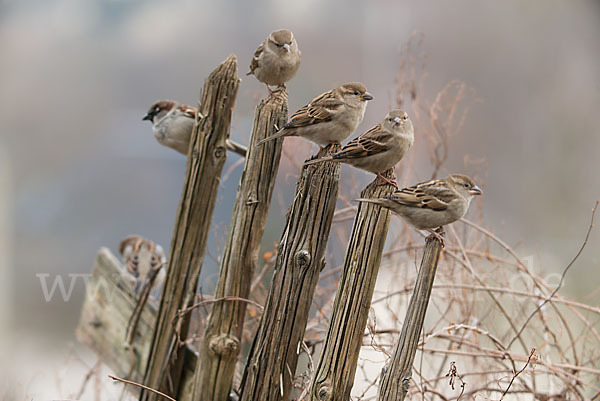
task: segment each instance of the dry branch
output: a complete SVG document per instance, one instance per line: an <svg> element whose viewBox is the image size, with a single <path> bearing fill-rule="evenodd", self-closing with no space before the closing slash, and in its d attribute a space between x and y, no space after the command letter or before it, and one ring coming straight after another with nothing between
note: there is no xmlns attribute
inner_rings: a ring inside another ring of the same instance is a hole
<svg viewBox="0 0 600 401"><path fill-rule="evenodd" d="M220 274L214 299L233 298L245 298L249 296L250 287L257 260L279 164L283 139L271 141L264 146L254 146L259 141L274 134L287 121L287 91L278 91L278 96L270 96L262 101L257 108L249 150L236 199L227 241L220 267ZM241 340L246 302L234 301L214 302L199 351L193 399L203 401L226 400L230 391L241 346Z"/></svg>
<svg viewBox="0 0 600 401"><path fill-rule="evenodd" d="M427 238L423 256L413 294L410 301L399 339L395 346L393 355L381 380L378 397L378 401L402 401L407 394L412 372L412 366L418 345L429 300L442 247L441 242L436 238L431 236Z"/></svg>
<svg viewBox="0 0 600 401"><path fill-rule="evenodd" d="M278 252L272 284L267 301L243 376L240 388L240 401L265 401L286 400L289 394L313 296L320 272L325 264L324 256L337 198L340 169L339 163L325 162L303 168L301 177L297 185L293 203L288 213L287 222L278 248ZM330 150L338 151L340 146L336 145ZM321 150L319 156L325 155L327 150Z"/></svg>
<svg viewBox="0 0 600 401"><path fill-rule="evenodd" d="M221 173L226 157L226 144L229 134L232 112L240 80L237 75L237 58L233 54L212 72L205 83L201 101L199 105L199 114L202 118L197 117L191 140L186 172L186 177L175 222L168 263L167 274L144 382L147 386L176 397L184 360L182 352L181 341L186 338L189 322L189 316L180 317L178 311L191 305L194 299L199 275L201 270L207 238ZM140 400L157 400L157 395L143 391Z"/></svg>
<svg viewBox="0 0 600 401"><path fill-rule="evenodd" d="M374 289L389 225L390 213L387 209L366 203L361 203L358 208L346 254L327 335L315 378L311 390L311 401L348 400L353 383L359 354L367 321ZM361 192L360 198L378 198L390 195L394 188L377 178ZM384 174L389 178L393 178L393 173L391 169Z"/></svg>

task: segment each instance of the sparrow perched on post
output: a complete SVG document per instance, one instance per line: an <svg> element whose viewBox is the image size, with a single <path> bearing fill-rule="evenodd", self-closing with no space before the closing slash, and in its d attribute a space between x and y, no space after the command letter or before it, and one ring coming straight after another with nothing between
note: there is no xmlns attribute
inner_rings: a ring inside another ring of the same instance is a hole
<svg viewBox="0 0 600 401"><path fill-rule="evenodd" d="M404 156L413 144L414 140L414 132L412 123L407 114L400 110L392 110L382 122L348 143L337 153L306 162L305 166L324 161L336 161L349 164L375 174L382 179L398 189L397 182L384 177L381 173L395 166Z"/></svg>
<svg viewBox="0 0 600 401"><path fill-rule="evenodd" d="M149 240L137 235L129 235L120 242L119 250L123 258L124 267L136 278L135 292L138 296L145 286L149 284L154 287L164 280L165 272L162 268L166 261L166 258L162 247Z"/></svg>
<svg viewBox="0 0 600 401"><path fill-rule="evenodd" d="M245 75L254 75L261 82L266 83L269 93L273 93L268 85L275 85L281 87L285 87L285 83L293 78L299 69L301 58L301 52L299 51L297 43L291 31L287 30L279 30L271 33L264 42L259 45L255 52L250 64L250 71Z"/></svg>
<svg viewBox="0 0 600 401"><path fill-rule="evenodd" d="M275 134L260 141L259 145L275 138L289 136L297 136L309 139L323 148L331 143L339 143L351 135L362 121L368 101L374 99L362 83L354 82L345 84L320 95L293 114L288 122Z"/></svg>
<svg viewBox="0 0 600 401"><path fill-rule="evenodd" d="M152 105L142 120L148 120L152 122L154 135L158 142L167 147L171 148L184 155L188 155L189 144L193 130L196 116L198 112L196 108L188 105L183 105L171 100L160 100ZM244 157L247 152L246 148L228 139L226 143L226 148Z"/></svg>
<svg viewBox="0 0 600 401"><path fill-rule="evenodd" d="M413 186L396 191L388 197L372 199L357 199L358 201L376 204L384 207L401 216L407 223L420 230L426 230L439 239L444 244L443 238L432 229L441 227L459 220L466 214L473 196L482 195L482 191L468 176L460 174L454 174L440 180L433 180L417 184Z"/></svg>

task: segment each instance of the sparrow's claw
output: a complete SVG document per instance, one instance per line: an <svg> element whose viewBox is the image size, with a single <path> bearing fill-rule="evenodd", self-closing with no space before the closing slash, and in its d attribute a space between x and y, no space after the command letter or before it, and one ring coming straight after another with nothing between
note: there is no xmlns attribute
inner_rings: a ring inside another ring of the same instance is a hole
<svg viewBox="0 0 600 401"><path fill-rule="evenodd" d="M379 185L384 185L388 184L394 186L397 191L399 188L398 183L393 179L389 179L379 173L375 174L386 183L385 184L381 184Z"/></svg>
<svg viewBox="0 0 600 401"><path fill-rule="evenodd" d="M432 234L426 238L426 239L432 236L436 238L441 242L442 246L442 248L445 248L445 242L443 236L444 232L442 227L441 227L436 230L428 229L426 230Z"/></svg>
<svg viewBox="0 0 600 401"><path fill-rule="evenodd" d="M276 91L274 91L270 88L268 84L265 84L270 95L271 96L273 96L274 95Z"/></svg>

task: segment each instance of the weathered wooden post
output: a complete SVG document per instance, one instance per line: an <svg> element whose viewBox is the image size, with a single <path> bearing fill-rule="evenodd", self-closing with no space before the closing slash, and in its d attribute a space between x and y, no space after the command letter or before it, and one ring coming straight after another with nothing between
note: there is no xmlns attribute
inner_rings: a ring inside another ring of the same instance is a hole
<svg viewBox="0 0 600 401"><path fill-rule="evenodd" d="M124 269L116 257L106 248L101 248L97 254L85 299L76 333L78 340L92 349L105 364L118 376L138 383L143 380L157 316L157 304L149 300L141 310L140 319L136 330L132 348L127 350L125 346L127 324L137 307L138 297L134 290L135 278ZM196 356L189 347L185 347L185 364L181 386L189 387L193 378ZM138 396L141 388L134 386L127 386L126 390ZM191 397L179 397L177 401L189 401Z"/></svg>
<svg viewBox="0 0 600 401"><path fill-rule="evenodd" d="M334 401L349 400L357 365L358 358L368 317L372 297L381 260L390 220L390 210L368 203L360 203L353 227L345 258L343 270L340 278L328 331L315 377L311 386L310 401ZM360 198L378 198L390 195L394 188L377 178L362 191ZM388 178L393 178L393 170L388 170L384 175Z"/></svg>
<svg viewBox="0 0 600 401"><path fill-rule="evenodd" d="M408 391L412 371L412 367L424 321L425 316L429 301L442 248L441 242L433 236L428 236L426 242L424 253L412 296L408 308L400 337L395 346L393 355L381 379L378 394L378 401L403 401Z"/></svg>
<svg viewBox="0 0 600 401"><path fill-rule="evenodd" d="M293 203L288 212L286 225L280 241L273 279L265 308L249 356L240 387L240 401L264 401L287 400L296 368L300 344L303 339L311 303L320 272L325 264L324 255L335 208L340 174L340 163L325 162L304 167L296 191ZM331 151L339 151L340 145L334 145ZM326 155L327 149L319 152L319 156Z"/></svg>
<svg viewBox="0 0 600 401"><path fill-rule="evenodd" d="M220 268L220 274L214 298L219 299L225 297L248 298L250 286L257 260L279 164L283 139L273 140L262 146L256 146L257 142L275 133L287 121L287 92L284 90L261 101L256 110L253 130L244 169L237 194L226 246ZM230 392L240 349L246 302L228 300L214 303L211 311L200 347L192 399L199 401L226 401Z"/></svg>
<svg viewBox="0 0 600 401"><path fill-rule="evenodd" d="M181 340L186 338L189 323L189 314L183 317L179 316L178 311L190 306L193 302L203 259L220 176L226 157L226 149L232 113L240 80L237 74L237 58L233 54L209 75L205 83L188 155L185 181L176 218L168 261L168 268L144 380L144 385L176 397L184 360ZM139 400L158 400L160 396L143 390Z"/></svg>

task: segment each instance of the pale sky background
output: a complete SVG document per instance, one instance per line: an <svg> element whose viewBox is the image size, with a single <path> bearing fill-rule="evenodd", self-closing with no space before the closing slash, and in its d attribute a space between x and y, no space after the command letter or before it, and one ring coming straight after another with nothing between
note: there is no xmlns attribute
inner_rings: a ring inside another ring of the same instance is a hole
<svg viewBox="0 0 600 401"><path fill-rule="evenodd" d="M485 177L483 207L486 224L525 257L533 257L537 273L560 272L581 245L595 200L600 198L600 3L596 1L455 1L451 2L367 1L221 1L217 2L163 1L0 0L0 262L3 279L0 285L0 351L12 350L14 358L1 358L0 371L10 371L17 380L9 386L29 387L34 374L43 375L50 384L38 393L42 398L58 397L51 370L69 350L83 297L83 284L75 285L71 301L45 302L37 274L89 273L98 247L107 246L116 252L120 239L129 233L141 233L168 248L185 169L185 157L155 143L149 124L140 120L154 100L170 97L195 106L205 76L232 52L238 56L242 81L233 118L232 138L247 145L255 105L266 90L252 77L243 76L256 46L273 30L284 27L293 30L303 55L301 70L288 86L290 111L294 111L320 92L348 81L363 81L374 95L359 131L372 127L390 110L401 45L416 31L425 35L421 49L426 55L425 97L432 98L449 80L462 80L475 91L477 100L460 135L451 142L450 157L442 174L454 172L478 173ZM213 224L219 235L212 236L201 280L209 290L216 279L216 259L226 231L241 170L238 166L222 186ZM584 253L568 276L564 293L581 300L600 285L600 234L596 228ZM283 216L291 198L297 169L283 160L264 243L268 247L281 235ZM415 182L428 179L432 171L427 157L416 161ZM286 141L286 150L298 145L307 158L314 149L300 141ZM354 173L365 185L373 176L344 167L343 175ZM425 155L417 126L414 153ZM344 254L332 249L330 259L339 263ZM229 156L225 171L240 158ZM474 166L467 160L484 160Z"/></svg>

